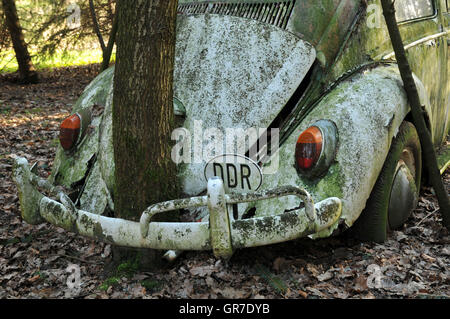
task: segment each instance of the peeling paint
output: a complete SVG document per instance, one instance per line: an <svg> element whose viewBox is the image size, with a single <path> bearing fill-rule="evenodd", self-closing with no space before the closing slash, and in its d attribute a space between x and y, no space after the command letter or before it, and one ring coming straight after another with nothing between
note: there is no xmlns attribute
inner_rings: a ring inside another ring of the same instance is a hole
<svg viewBox="0 0 450 319"><path fill-rule="evenodd" d="M56 155L52 172L53 177L51 178L58 184L70 188L74 184L82 180L88 172L90 160L95 156L98 150L98 127L102 117L93 118L91 125L92 131L87 133L87 135L77 147L76 151L69 153L65 152L59 145Z"/></svg>
<svg viewBox="0 0 450 319"><path fill-rule="evenodd" d="M220 178L213 178L208 181L208 207L210 214L209 225L210 223L211 242L214 254L217 257L221 257L227 259L231 258L233 251L231 232L230 221L229 215L227 209L227 204L225 198L225 190L223 182Z"/></svg>
<svg viewBox="0 0 450 319"><path fill-rule="evenodd" d="M270 216L233 221L232 226L232 234L233 248L253 247L276 243L303 237L328 228L338 220L341 213L341 201L337 198L330 198L315 205L317 213L317 217L315 223L310 223L305 216L304 209L300 209L274 216Z"/></svg>
<svg viewBox="0 0 450 319"><path fill-rule="evenodd" d="M39 201L42 199L43 195L39 193L31 183L31 174L27 160L23 158L18 158L15 162L13 166L13 179L18 187L18 191L20 207L22 217L27 223L35 225L41 223L43 220L39 212Z"/></svg>
<svg viewBox="0 0 450 319"><path fill-rule="evenodd" d="M306 215L304 208L299 210L276 216L233 221L232 223L225 221L230 228L229 239L226 250L221 244L215 246L211 243L216 236L213 230L213 226L206 222L196 223L173 223L153 222L149 224L148 236L142 236L141 223L115 218L106 217L79 210L72 211L63 205L47 197L42 197L39 203L39 209L41 216L51 223L72 232L120 246L159 249L182 250L209 250L214 248L217 256L224 257L230 257L234 249L245 247L252 247L276 243L301 237L327 228L338 220L342 210L341 201L337 198L329 198L315 205L316 214L313 221L301 217ZM211 191L211 206L223 202L228 195L224 195L222 186L222 194L215 197ZM217 212L223 215L223 209Z"/></svg>
<svg viewBox="0 0 450 319"><path fill-rule="evenodd" d="M88 177L86 181L84 190L80 198L80 208L83 210L95 213L102 214L105 210L108 203L112 201L111 196L105 183L102 177L100 170L100 164L96 162L90 172Z"/></svg>

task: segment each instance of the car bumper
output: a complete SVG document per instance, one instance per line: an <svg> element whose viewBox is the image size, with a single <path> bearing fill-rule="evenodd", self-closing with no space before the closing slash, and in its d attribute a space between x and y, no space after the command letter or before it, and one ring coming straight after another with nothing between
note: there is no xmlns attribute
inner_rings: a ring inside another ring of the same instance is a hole
<svg viewBox="0 0 450 319"><path fill-rule="evenodd" d="M46 221L57 226L84 236L95 238L119 246L146 248L165 250L212 250L217 257L230 258L235 249L273 244L291 240L319 232L332 226L338 221L342 210L342 204L339 198L332 197L315 204L306 190L291 186L285 186L255 194L225 194L222 181L218 179L209 179L207 195L163 202L151 206L144 211L139 222L107 217L77 209L61 189L38 177L31 170L26 159L18 157L15 161L13 177L18 187L22 216L27 223L36 224ZM228 211L227 206L233 204L258 201L292 195L301 198L305 207L272 216L234 220ZM180 209L187 209L207 205L210 217L208 222L177 223L159 222L152 222L150 218L159 213ZM47 197L38 190L51 194ZM56 197L58 201L49 197Z"/></svg>

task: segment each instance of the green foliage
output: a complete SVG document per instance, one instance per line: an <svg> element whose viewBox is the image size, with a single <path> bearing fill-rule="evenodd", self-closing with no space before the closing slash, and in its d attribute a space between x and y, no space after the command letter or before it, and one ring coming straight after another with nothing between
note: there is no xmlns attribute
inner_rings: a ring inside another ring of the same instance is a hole
<svg viewBox="0 0 450 319"><path fill-rule="evenodd" d="M37 276L41 277L40 278L40 280L44 280L44 281L49 277L48 274L40 271L37 271L33 273L32 276L32 277Z"/></svg>
<svg viewBox="0 0 450 319"><path fill-rule="evenodd" d="M260 264L256 264L256 270L257 272L271 287L275 289L275 291L281 295L283 295L287 292L288 288L284 281L280 278L271 273L266 267Z"/></svg>
<svg viewBox="0 0 450 319"><path fill-rule="evenodd" d="M0 116L1 114L8 115L9 115L10 111L11 111L11 107L0 107Z"/></svg>
<svg viewBox="0 0 450 319"><path fill-rule="evenodd" d="M138 271L139 267L140 255L138 254L134 260L128 260L120 264L117 268L117 274L121 276L125 276L129 278L131 277Z"/></svg>
<svg viewBox="0 0 450 319"><path fill-rule="evenodd" d="M111 277L107 279L99 286L99 288L100 290L105 291L111 286L117 286L119 284L120 278L118 277Z"/></svg>
<svg viewBox="0 0 450 319"><path fill-rule="evenodd" d="M120 283L120 278L125 277L130 278L134 276L139 269L139 265L141 258L141 254L139 253L133 258L135 259L130 259L123 262L117 266L111 277L107 278L99 287L99 289L105 291L111 286L116 286Z"/></svg>
<svg viewBox="0 0 450 319"><path fill-rule="evenodd" d="M142 281L141 280L141 284L145 289L146 287L147 292L152 292L156 291L160 289L162 285L162 283L158 281L150 279L146 279Z"/></svg>
<svg viewBox="0 0 450 319"><path fill-rule="evenodd" d="M102 58L100 46L94 31L88 1L81 1L73 2L80 7L80 26L74 27L68 22L75 12L68 7L71 3L64 0L15 0L21 26L33 60L33 64L39 69L101 62ZM0 5L0 73L8 73L17 71L17 65L5 21L3 12ZM100 30L106 42L112 25L115 9L115 0L93 0Z"/></svg>
<svg viewBox="0 0 450 319"><path fill-rule="evenodd" d="M53 56L42 56L32 53L33 54L32 60L35 67L39 70L51 68L55 68L73 66L84 65L96 63L100 63L102 60L102 51L99 49L89 50L78 51L74 50L63 52L65 51L56 51ZM19 68L12 49L4 52L0 52L0 73L13 73ZM115 61L115 53L113 53L111 61Z"/></svg>
<svg viewBox="0 0 450 319"><path fill-rule="evenodd" d="M13 245L19 243L31 243L33 240L33 235L31 234L29 234L19 238L17 237L16 237L5 239L1 239L0 242L0 246L4 246Z"/></svg>

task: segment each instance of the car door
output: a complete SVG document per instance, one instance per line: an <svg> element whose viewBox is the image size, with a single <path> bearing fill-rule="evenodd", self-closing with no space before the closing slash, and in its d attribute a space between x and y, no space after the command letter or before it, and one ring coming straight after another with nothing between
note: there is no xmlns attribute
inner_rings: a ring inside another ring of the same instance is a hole
<svg viewBox="0 0 450 319"><path fill-rule="evenodd" d="M447 10L447 2L450 0L396 0L395 4L397 20L404 42L407 47L407 54L412 70L419 78L423 83L428 94L431 109L429 114L433 141L436 146L440 144L445 140L447 131L448 107L448 74L447 39L445 17L448 19L448 15L443 14L443 9Z"/></svg>

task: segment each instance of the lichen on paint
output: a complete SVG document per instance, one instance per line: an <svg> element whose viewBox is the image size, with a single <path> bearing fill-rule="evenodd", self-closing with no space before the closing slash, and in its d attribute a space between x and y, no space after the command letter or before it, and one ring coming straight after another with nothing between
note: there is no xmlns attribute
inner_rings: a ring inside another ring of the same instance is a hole
<svg viewBox="0 0 450 319"><path fill-rule="evenodd" d="M59 145L49 180L54 183L70 188L75 184L86 179L86 184L83 189L85 191L80 195L81 207L103 215L106 206L104 202L109 203L110 209L113 210L113 205L109 191L106 187L98 166L102 164L102 168L111 162L107 160L109 155L105 153L111 150L112 138L108 135L112 128L104 123L109 121L112 115L111 110L114 68L110 68L102 73L91 82L86 88L81 96L77 101L73 108L72 113L78 112L82 109L93 107L93 105L105 106L105 111L98 116L94 117L83 140L76 146L76 150L67 152ZM98 165L98 154L102 155L102 161ZM96 167L95 172L89 171L93 167ZM112 181L109 177L108 182Z"/></svg>
<svg viewBox="0 0 450 319"><path fill-rule="evenodd" d="M69 188L75 183L80 181L85 178L89 168L89 163L94 156L96 156L98 149L98 127L101 121L101 116L93 119L91 124L92 130L88 133L77 147L76 151L66 152L59 146L56 155L52 172L53 178L56 184L62 185Z"/></svg>
<svg viewBox="0 0 450 319"><path fill-rule="evenodd" d="M30 184L31 178L31 173L28 166L28 161L24 158L19 158L14 162L13 169L13 179L18 187L18 191L21 214L22 218L28 223L33 225L41 223L43 220L39 212L39 202L44 196L36 190L34 186Z"/></svg>
<svg viewBox="0 0 450 319"><path fill-rule="evenodd" d="M277 152L280 157L280 166L277 174L266 175L263 182L262 189L269 189L279 185L291 185L300 187L308 190L316 203L330 197L337 197L342 200L343 210L341 218L345 221L348 226L352 225L362 210L381 169L390 146L393 133L399 126L408 112L407 100L401 84L401 80L395 67L383 66L364 72L358 73L341 83L333 90L321 99L317 105L298 126ZM334 162L325 174L315 179L309 179L299 175L294 166L295 145L300 133L317 121L324 119L334 121L338 129L339 139L336 156ZM257 216L268 216L299 207L300 203L295 197L291 196L255 203L248 207L255 207ZM327 231L321 233L327 236L337 227L337 223ZM385 125L392 121L391 128Z"/></svg>
<svg viewBox="0 0 450 319"><path fill-rule="evenodd" d="M111 196L105 183L102 177L100 170L100 165L97 161L91 170L85 183L85 187L82 194L80 198L80 207L82 210L91 212L95 214L103 214L107 206L109 201L112 201Z"/></svg>
<svg viewBox="0 0 450 319"><path fill-rule="evenodd" d="M244 130L251 128L266 128L281 110L301 82L315 60L315 50L311 45L290 33L271 25L237 17L214 15L180 16L177 22L177 41L174 77L174 93L186 108L186 119L183 126L192 134L201 129L217 128L225 135L227 128L240 128ZM206 163L202 153L200 160L194 159L188 164L181 164L179 176L185 194L195 195L206 189L206 182L203 176L203 170ZM206 147L206 141L198 141L200 152ZM227 144L222 148L227 150Z"/></svg>
<svg viewBox="0 0 450 319"><path fill-rule="evenodd" d="M93 118L89 130L84 138L77 147L76 151L67 152L63 150L61 146L58 147L50 178L51 181L65 186L70 187L75 183L83 179L86 175L88 168L88 164L94 155L96 155L98 150L99 126L102 120L102 116ZM111 95L112 79L114 72L114 68L110 68L99 75L89 84L75 104L72 110L72 114L82 109L89 108L95 105L100 105L104 106Z"/></svg>
<svg viewBox="0 0 450 319"><path fill-rule="evenodd" d="M102 121L100 125L99 140L98 162L100 163L101 176L108 189L109 193L113 193L114 187L114 172L115 170L114 155L112 123L112 116L113 94L113 84L111 84L107 98L104 112ZM110 207L111 210L114 210L113 207Z"/></svg>

